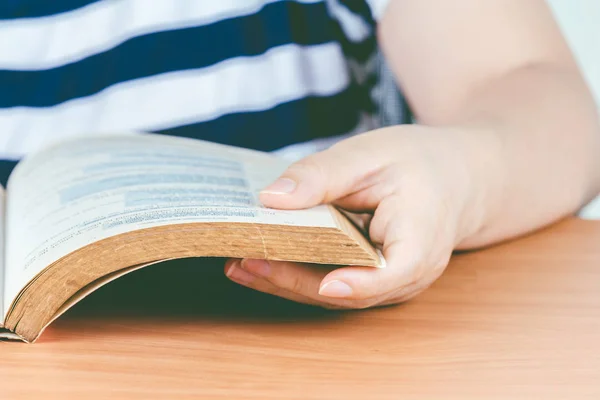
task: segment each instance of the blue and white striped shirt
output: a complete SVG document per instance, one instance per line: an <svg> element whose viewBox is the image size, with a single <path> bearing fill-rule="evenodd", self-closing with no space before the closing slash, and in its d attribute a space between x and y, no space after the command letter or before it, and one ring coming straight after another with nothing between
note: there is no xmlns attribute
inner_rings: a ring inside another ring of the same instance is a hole
<svg viewBox="0 0 600 400"><path fill-rule="evenodd" d="M300 143L311 143L314 150L328 144L327 139L377 127L377 108L373 96L377 81L373 66L377 48L375 27L389 0L92 0L3 0L0 4L0 160L15 160L53 140L75 135L129 131L155 132L196 138L269 151Z"/></svg>

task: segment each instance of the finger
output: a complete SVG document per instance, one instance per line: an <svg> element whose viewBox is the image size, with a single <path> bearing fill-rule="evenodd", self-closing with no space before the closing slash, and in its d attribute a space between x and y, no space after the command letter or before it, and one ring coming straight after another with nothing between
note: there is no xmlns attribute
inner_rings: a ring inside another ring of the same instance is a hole
<svg viewBox="0 0 600 400"><path fill-rule="evenodd" d="M380 203L383 199L394 194L398 189L403 178L398 172L391 168L381 168L376 172L364 177L355 190L345 196L337 198L334 202L335 205L344 209L357 213L372 212Z"/></svg>
<svg viewBox="0 0 600 400"><path fill-rule="evenodd" d="M299 294L285 290L258 276L256 276L247 271L243 270L240 266L240 260L229 260L225 265L225 273L228 278L234 282L258 291L269 294L296 302L304 304L324 307L326 304Z"/></svg>
<svg viewBox="0 0 600 400"><path fill-rule="evenodd" d="M418 246L408 242L401 243L397 242L384 251L387 264L385 268L360 267L353 266L336 269L325 276L320 284L319 294L326 297L359 300L363 300L388 297L391 293L399 289L413 284L419 277L417 272L421 261L419 256L413 255Z"/></svg>
<svg viewBox="0 0 600 400"><path fill-rule="evenodd" d="M261 192L260 201L267 207L286 209L295 209L311 207L323 203L329 203L363 189L373 184L373 176L381 169L381 165L375 162L365 163L368 158L361 138L354 138L339 143L327 150L307 157L293 164L282 174L280 178Z"/></svg>
<svg viewBox="0 0 600 400"><path fill-rule="evenodd" d="M362 301L357 301L348 293L344 292L347 288L341 287L336 285L330 286L329 291L335 289L343 294L336 296L324 295L320 293L322 280L334 267L318 265L278 261L252 260L242 260L241 266L244 270L255 276L260 276L273 285L287 292L303 296L319 303L328 305L329 307L333 306L347 308L364 308L372 305L378 302L380 298L359 299ZM378 271L374 268L370 267L364 267L374 273Z"/></svg>
<svg viewBox="0 0 600 400"><path fill-rule="evenodd" d="M321 281L332 268L328 268L324 266L311 265L292 262L276 261L270 261L254 259L243 259L240 265L242 269L256 276L259 276L277 287L290 292L299 294L317 301L322 300L318 294L319 286Z"/></svg>
<svg viewBox="0 0 600 400"><path fill-rule="evenodd" d="M377 300L386 298L394 292L419 280L423 272L424 252L428 244L424 242L423 227L415 227L412 218L398 218L395 210L387 208L395 205L395 200L382 205L382 212L376 211L372 224L385 226L381 239L384 244L383 252L387 262L386 268L358 267L328 268L290 262L279 262L260 260L243 260L240 267L256 276L262 277L277 287L318 301L338 305L360 308L365 304L375 304ZM377 227L371 230L382 230Z"/></svg>
<svg viewBox="0 0 600 400"><path fill-rule="evenodd" d="M370 224L370 232L371 240L383 244L383 253L386 260L386 267L382 269L374 269L366 267L346 267L331 271L323 280L321 284L320 294L331 297L354 299L386 298L396 292L421 280L430 268L428 256L435 236L424 227L433 225L428 223L420 227L421 218L419 208L415 208L412 213L400 213L404 208L403 201L395 196L390 196L383 201L377 209ZM351 289L341 290L347 286Z"/></svg>

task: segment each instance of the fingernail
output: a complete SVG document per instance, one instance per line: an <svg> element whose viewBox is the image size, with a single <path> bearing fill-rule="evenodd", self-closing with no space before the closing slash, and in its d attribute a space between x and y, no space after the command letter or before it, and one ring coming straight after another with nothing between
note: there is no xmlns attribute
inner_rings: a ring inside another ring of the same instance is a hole
<svg viewBox="0 0 600 400"><path fill-rule="evenodd" d="M225 275L230 279L236 282L243 284L249 284L257 278L252 274L240 268L240 262L236 262L230 266Z"/></svg>
<svg viewBox="0 0 600 400"><path fill-rule="evenodd" d="M261 193L274 194L288 194L292 193L295 189L297 185L295 181L291 179L287 178L279 178L273 183L261 191Z"/></svg>
<svg viewBox="0 0 600 400"><path fill-rule="evenodd" d="M350 297L353 293L352 288L347 284L341 281L337 280L327 282L320 287L319 294L328 297L341 298Z"/></svg>
<svg viewBox="0 0 600 400"><path fill-rule="evenodd" d="M271 267L269 262L264 260L256 259L244 259L241 263L241 267L245 270L255 275L263 277L268 277L271 272Z"/></svg>

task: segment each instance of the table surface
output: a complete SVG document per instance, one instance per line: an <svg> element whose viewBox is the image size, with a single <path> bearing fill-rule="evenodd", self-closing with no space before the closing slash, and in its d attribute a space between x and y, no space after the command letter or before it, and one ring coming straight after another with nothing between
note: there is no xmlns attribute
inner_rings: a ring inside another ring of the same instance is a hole
<svg viewBox="0 0 600 400"><path fill-rule="evenodd" d="M427 398L460 399L504 398L517 399L600 399L600 222L570 219L530 236L481 251L457 254L441 279L417 299L396 307L353 312L332 312L298 305L249 291L224 280L220 266L199 268L198 260L159 265L128 275L96 292L52 325L36 344L0 343L0 398L107 398L172 399L189 398L266 399L418 399Z"/></svg>

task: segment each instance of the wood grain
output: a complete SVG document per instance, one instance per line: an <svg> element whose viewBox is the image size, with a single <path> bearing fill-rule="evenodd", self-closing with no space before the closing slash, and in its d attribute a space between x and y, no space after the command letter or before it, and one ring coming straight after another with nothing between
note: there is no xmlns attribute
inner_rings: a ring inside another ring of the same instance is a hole
<svg viewBox="0 0 600 400"><path fill-rule="evenodd" d="M600 223L571 219L526 238L489 249L455 256L443 277L418 299L398 307L345 313L323 311L294 304L252 292L229 283L222 276L220 260L201 264L196 260L154 266L122 278L89 297L54 324L36 344L0 343L0 398L173 399L197 398L242 399L589 399L600 399Z"/></svg>

